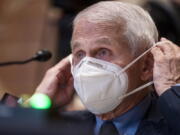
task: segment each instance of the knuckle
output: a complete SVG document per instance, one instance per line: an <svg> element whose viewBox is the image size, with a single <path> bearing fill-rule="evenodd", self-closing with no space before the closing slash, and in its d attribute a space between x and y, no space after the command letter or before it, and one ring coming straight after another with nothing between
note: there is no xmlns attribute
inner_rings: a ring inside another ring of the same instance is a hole
<svg viewBox="0 0 180 135"><path fill-rule="evenodd" d="M177 57L177 60L180 61L180 53Z"/></svg>
<svg viewBox="0 0 180 135"><path fill-rule="evenodd" d="M164 58L162 57L155 57L155 59L154 60L159 63L163 62L164 60Z"/></svg>
<svg viewBox="0 0 180 135"><path fill-rule="evenodd" d="M165 58L167 62L168 61L171 61L175 59L175 57L171 56L169 56Z"/></svg>
<svg viewBox="0 0 180 135"><path fill-rule="evenodd" d="M164 42L166 43L164 44L169 45L173 45L174 43L169 40Z"/></svg>
<svg viewBox="0 0 180 135"><path fill-rule="evenodd" d="M50 75L54 73L54 68L51 68L46 71L46 75Z"/></svg>
<svg viewBox="0 0 180 135"><path fill-rule="evenodd" d="M166 57L165 60L168 62L176 61L176 57L174 56L168 56L170 57Z"/></svg>
<svg viewBox="0 0 180 135"><path fill-rule="evenodd" d="M162 59L158 59L157 58L156 63L163 64L164 62L164 60Z"/></svg>

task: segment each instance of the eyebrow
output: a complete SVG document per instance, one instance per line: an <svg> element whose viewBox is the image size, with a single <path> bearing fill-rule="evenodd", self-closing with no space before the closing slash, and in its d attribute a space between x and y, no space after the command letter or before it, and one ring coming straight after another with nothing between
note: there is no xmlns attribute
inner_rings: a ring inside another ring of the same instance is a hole
<svg viewBox="0 0 180 135"><path fill-rule="evenodd" d="M112 45L112 40L110 38L106 37L102 37L98 39L94 42L98 44L108 45Z"/></svg>
<svg viewBox="0 0 180 135"><path fill-rule="evenodd" d="M80 41L76 41L72 42L71 40L71 49L72 51L76 49L76 48L80 48L81 44Z"/></svg>
<svg viewBox="0 0 180 135"><path fill-rule="evenodd" d="M110 46L109 45L111 46L112 44L112 40L109 38L105 36L106 37L103 37L95 39L94 43L97 44L101 44ZM71 49L74 50L77 48L80 48L81 44L81 40L77 40L73 42L71 40Z"/></svg>

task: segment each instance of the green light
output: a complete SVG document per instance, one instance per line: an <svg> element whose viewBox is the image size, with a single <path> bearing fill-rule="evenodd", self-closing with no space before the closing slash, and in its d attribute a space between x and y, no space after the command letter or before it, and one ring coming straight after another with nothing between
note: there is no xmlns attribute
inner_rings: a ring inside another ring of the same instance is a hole
<svg viewBox="0 0 180 135"><path fill-rule="evenodd" d="M34 95L33 95L30 100L29 104L30 104L32 108L37 109L49 109L50 108L52 103L51 104L51 100L47 95L39 93Z"/></svg>

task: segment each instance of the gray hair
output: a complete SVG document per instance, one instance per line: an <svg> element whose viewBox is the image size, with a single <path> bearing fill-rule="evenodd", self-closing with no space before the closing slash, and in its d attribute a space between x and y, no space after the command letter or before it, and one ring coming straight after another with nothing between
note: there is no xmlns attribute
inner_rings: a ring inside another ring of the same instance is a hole
<svg viewBox="0 0 180 135"><path fill-rule="evenodd" d="M142 48L145 49L149 48L154 45L154 43L158 41L158 32L156 27L152 19L148 13L140 7L136 5L133 4L116 1L103 1L105 2L100 2L93 5L85 9L78 14L74 20L74 27L81 19L85 19L90 22L95 23L105 23L109 25L118 25L122 27L122 23L123 25L123 35L125 39L126 39L131 50L134 55L139 54L140 48L142 51Z"/></svg>

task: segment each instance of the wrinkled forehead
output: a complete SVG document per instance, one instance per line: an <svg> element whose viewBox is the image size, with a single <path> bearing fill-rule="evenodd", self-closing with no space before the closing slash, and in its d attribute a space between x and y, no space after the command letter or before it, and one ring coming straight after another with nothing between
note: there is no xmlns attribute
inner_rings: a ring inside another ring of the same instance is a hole
<svg viewBox="0 0 180 135"><path fill-rule="evenodd" d="M124 41L123 31L123 26L115 24L105 22L97 23L92 22L84 20L80 21L74 25L72 38L71 45L72 49L74 44L77 40L84 39L84 40L91 39L97 39L102 37L102 39L109 40L115 40L119 42L120 41ZM105 37L107 38L104 38Z"/></svg>

